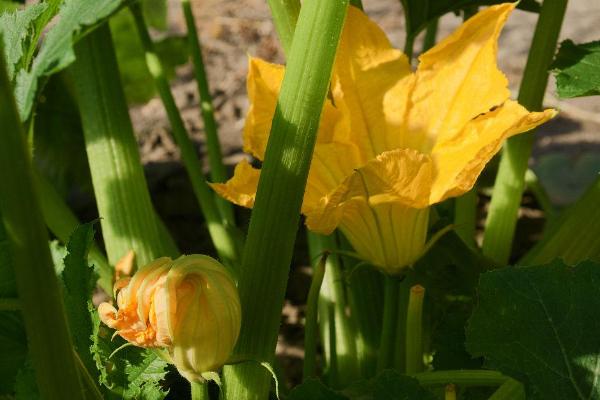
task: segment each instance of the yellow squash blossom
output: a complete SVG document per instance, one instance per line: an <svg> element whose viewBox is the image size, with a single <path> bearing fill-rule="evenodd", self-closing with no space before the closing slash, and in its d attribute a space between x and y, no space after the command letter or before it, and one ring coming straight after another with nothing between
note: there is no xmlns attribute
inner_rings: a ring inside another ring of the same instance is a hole
<svg viewBox="0 0 600 400"><path fill-rule="evenodd" d="M98 310L101 320L110 327L116 329L118 334L133 344L142 347L161 347L166 348L173 362L181 374L190 381L201 381L203 374L218 370L227 360L237 340L241 323L241 308L237 289L233 280L224 266L208 256L196 255L181 256L174 261L166 257L161 258L140 269L133 277L120 280L115 285L118 310L109 303L101 303Z"/></svg>
<svg viewBox="0 0 600 400"><path fill-rule="evenodd" d="M308 229L327 235L337 228L344 233L360 256L389 274L399 274L419 258L426 246L429 206L470 190L486 164L498 151L506 138L529 130L553 117L556 111L530 112L509 97L506 78L496 65L498 35L516 3L508 3L487 8L471 18L448 37L419 57L417 70L412 72L406 56L392 47L382 30L358 9L350 7L333 70L330 96L325 102L302 208ZM251 103L244 131L244 149L258 159L263 159L284 67L251 58L248 79L248 91ZM220 195L241 206L252 207L260 171L243 161L236 168L234 176L228 183L211 185Z"/></svg>

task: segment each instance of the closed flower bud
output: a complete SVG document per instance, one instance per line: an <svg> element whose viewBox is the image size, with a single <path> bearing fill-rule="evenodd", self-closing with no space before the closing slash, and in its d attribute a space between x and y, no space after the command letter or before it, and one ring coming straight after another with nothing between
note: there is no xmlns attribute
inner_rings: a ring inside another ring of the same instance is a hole
<svg viewBox="0 0 600 400"><path fill-rule="evenodd" d="M202 374L217 370L227 361L236 342L239 333L241 321L241 309L238 292L235 283L226 268L215 260L207 256L197 255L181 256L175 262L169 258L161 258L140 269L134 276L117 282L114 287L118 291L117 300L118 310L108 303L102 303L99 307L100 318L106 325L117 330L118 334L133 344L142 347L162 347L167 349L173 362L183 376L192 381L202 380Z"/></svg>

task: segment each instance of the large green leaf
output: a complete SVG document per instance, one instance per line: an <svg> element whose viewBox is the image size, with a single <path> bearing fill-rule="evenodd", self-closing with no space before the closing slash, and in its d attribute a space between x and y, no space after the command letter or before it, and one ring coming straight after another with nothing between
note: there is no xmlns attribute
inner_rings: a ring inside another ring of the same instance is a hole
<svg viewBox="0 0 600 400"><path fill-rule="evenodd" d="M559 260L547 265L531 267L511 267L486 273L481 276L479 292L479 302L467 329L467 348L474 356L484 356L489 365L525 383L528 391L528 399L560 400L569 399L600 399L600 290L600 264L588 261L571 268Z"/></svg>
<svg viewBox="0 0 600 400"><path fill-rule="evenodd" d="M80 226L73 232L67 245L67 254L64 260L64 268L61 275L64 286L63 291L64 301L74 346L84 364L92 376L97 376L97 371L90 350L92 343L93 328L91 314L93 310L92 297L92 292L95 286L96 277L92 267L88 265L87 256L94 239L94 223L89 223Z"/></svg>
<svg viewBox="0 0 600 400"><path fill-rule="evenodd" d="M6 12L0 15L0 36L3 37L4 45L4 52L8 71L9 79L13 80L17 66L27 52L27 48L31 45L32 40L35 36L34 32L36 19L40 17L48 5L45 3L38 3L21 10L16 10L13 12Z"/></svg>
<svg viewBox="0 0 600 400"><path fill-rule="evenodd" d="M167 363L152 350L131 346L115 351L127 343L118 336L112 339L113 331L101 324L97 313L94 313L93 318L94 330L92 350L93 356L100 373L100 380L105 390L105 398L126 400L135 399L163 399L167 394L160 384L166 374Z"/></svg>
<svg viewBox="0 0 600 400"><path fill-rule="evenodd" d="M0 312L0 396L11 393L14 387L15 381L17 374L24 364L27 357L27 343L25 330L22 318L18 312L6 311Z"/></svg>
<svg viewBox="0 0 600 400"><path fill-rule="evenodd" d="M342 392L347 398L353 400L431 400L435 399L432 393L423 388L416 379L402 374L394 370L385 370L374 378L366 381L360 381L353 384Z"/></svg>
<svg viewBox="0 0 600 400"><path fill-rule="evenodd" d="M74 40L82 33L85 27L90 27L108 17L121 6L124 0L109 0L97 1L75 0L65 0L59 12L59 21L48 32L30 69L25 68L17 72L15 95L22 120L26 120L30 114L34 101L38 85L38 79L52 74L66 67L76 59L73 50Z"/></svg>
<svg viewBox="0 0 600 400"><path fill-rule="evenodd" d="M463 9L480 6L497 4L506 2L506 0L401 0L407 21L407 35L414 37L425 28L429 22L450 12L457 12ZM540 8L540 4L534 0L523 0L519 3L518 7L524 10L538 12Z"/></svg>
<svg viewBox="0 0 600 400"><path fill-rule="evenodd" d="M600 41L581 44L576 44L569 40L564 40L561 45L552 67L555 75L558 95L562 98L570 98L584 96L596 95L600 94Z"/></svg>

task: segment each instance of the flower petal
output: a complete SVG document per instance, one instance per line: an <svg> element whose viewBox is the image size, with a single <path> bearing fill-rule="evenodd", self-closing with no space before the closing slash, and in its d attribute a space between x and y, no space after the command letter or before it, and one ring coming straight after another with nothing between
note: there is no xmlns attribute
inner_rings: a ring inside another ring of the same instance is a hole
<svg viewBox="0 0 600 400"><path fill-rule="evenodd" d="M260 175L260 170L253 168L248 161L244 159L235 167L234 174L232 178L225 183L208 183L215 192L227 200L243 207L252 208L254 203Z"/></svg>
<svg viewBox="0 0 600 400"><path fill-rule="evenodd" d="M308 228L319 233L329 234L337 227L346 216L346 208L358 201L367 201L372 206L380 204L397 202L406 206L416 208L424 208L428 205L433 169L433 164L430 157L411 149L398 149L381 154L369 162L363 167L357 169L349 176L333 191L328 195L321 198L319 203L312 208L304 211L307 217L306 222Z"/></svg>
<svg viewBox="0 0 600 400"><path fill-rule="evenodd" d="M414 85L405 85L404 90L410 91L410 109L404 122L403 134L416 135L422 140L414 147L423 152L429 152L437 140L442 140L458 134L468 122L477 116L503 103L510 96L506 77L496 66L497 42L501 30L508 16L515 7L517 3L507 3L490 7L478 13L463 24L451 35L418 58L420 62L415 77Z"/></svg>
<svg viewBox="0 0 600 400"><path fill-rule="evenodd" d="M349 7L336 58L332 80L332 93L335 106L350 117L352 139L361 151L363 164L382 152L391 149L386 144L386 123L382 104L382 99L386 92L405 76L410 73L410 66L405 55L392 47L384 32L361 11L354 7ZM345 141L349 138L337 138Z"/></svg>
<svg viewBox="0 0 600 400"><path fill-rule="evenodd" d="M461 195L472 188L482 170L492 157L499 151L504 140L514 135L528 131L552 118L556 115L556 111L549 109L542 112L529 112L515 101L508 100L501 106L472 120L461 132L451 139L438 142L434 147L431 155L435 165L435 173L431 195L431 204L442 201L447 198Z"/></svg>
<svg viewBox="0 0 600 400"><path fill-rule="evenodd" d="M249 70L247 78L247 88L250 104L243 133L244 151L248 152L258 159L263 160L274 114L276 108L277 100L285 69L282 65L272 64L257 58L249 58Z"/></svg>

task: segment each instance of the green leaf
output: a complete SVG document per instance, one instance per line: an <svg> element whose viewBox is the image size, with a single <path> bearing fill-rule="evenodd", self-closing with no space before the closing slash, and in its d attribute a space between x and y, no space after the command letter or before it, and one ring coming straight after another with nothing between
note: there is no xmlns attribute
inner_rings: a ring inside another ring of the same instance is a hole
<svg viewBox="0 0 600 400"><path fill-rule="evenodd" d="M59 12L59 20L48 32L38 54L35 58L30 70L23 69L18 72L16 82L15 95L22 121L26 120L31 112L38 85L38 79L55 73L71 64L75 59L73 44L78 35L82 32L84 27L92 26L116 11L124 0L89 1L83 0L66 0Z"/></svg>
<svg viewBox="0 0 600 400"><path fill-rule="evenodd" d="M401 0L407 21L407 35L414 37L425 28L429 22L446 14L452 12L458 12L466 8L504 3L507 0ZM534 0L521 0L518 6L521 9L534 12L539 12L540 4Z"/></svg>
<svg viewBox="0 0 600 400"><path fill-rule="evenodd" d="M34 37L34 23L38 17L40 17L48 5L45 3L38 3L25 8L21 10L17 10L13 12L6 12L0 15L0 35L4 40L4 52L7 64L9 79L13 81L17 66L26 52L25 49L31 45Z"/></svg>
<svg viewBox="0 0 600 400"><path fill-rule="evenodd" d="M394 370L385 370L376 377L370 380L366 381L357 382L343 391L347 398L354 400L434 400L435 398L432 393L423 388L416 379L402 374Z"/></svg>
<svg viewBox="0 0 600 400"><path fill-rule="evenodd" d="M558 95L562 98L570 98L584 96L596 95L600 94L600 41L581 44L576 44L570 40L566 40L561 43L559 51L552 66L556 79L556 83Z"/></svg>
<svg viewBox="0 0 600 400"><path fill-rule="evenodd" d="M93 356L100 373L100 382L104 385L106 399L150 399L163 400L167 393L163 390L160 384L166 374L167 363L159 357L157 353L151 350L132 346L126 347L118 351L111 357L109 356L117 349L127 343L122 338L118 336L111 340L113 331L101 324L97 311L93 315L94 332L92 350Z"/></svg>
<svg viewBox="0 0 600 400"><path fill-rule="evenodd" d="M95 231L92 223L81 225L73 232L67 245L67 254L64 260L64 268L61 275L64 286L63 295L69 324L74 346L86 368L93 377L97 376L97 371L89 349L92 344L91 338L93 333L92 319L90 314L94 309L91 299L96 279L93 268L88 265L87 256L93 242Z"/></svg>
<svg viewBox="0 0 600 400"><path fill-rule="evenodd" d="M309 378L300 385L296 386L288 395L287 400L303 400L307 399L316 400L348 400L349 398L332 390L326 386L319 380L315 378Z"/></svg>
<svg viewBox="0 0 600 400"><path fill-rule="evenodd" d="M35 372L30 359L27 359L17 375L14 387L15 395L15 400L36 400L41 398L37 386Z"/></svg>
<svg viewBox="0 0 600 400"><path fill-rule="evenodd" d="M11 258L9 243L4 226L0 217L0 297L5 297L9 298L16 297L17 295L16 283Z"/></svg>
<svg viewBox="0 0 600 400"><path fill-rule="evenodd" d="M12 390L14 386L17 374L24 364L27 357L27 343L25 329L22 318L19 313L15 312L3 311L0 315L0 395L9 394Z"/></svg>
<svg viewBox="0 0 600 400"><path fill-rule="evenodd" d="M600 298L598 291L600 284L600 264L588 261L571 268L559 260L547 265L531 267L515 267L489 272L482 275L479 292L479 302L467 329L467 348L474 356L485 356L489 365L525 383L529 394L528 399L560 400L569 399L600 399Z"/></svg>

